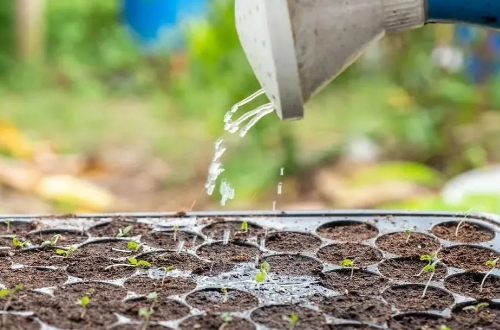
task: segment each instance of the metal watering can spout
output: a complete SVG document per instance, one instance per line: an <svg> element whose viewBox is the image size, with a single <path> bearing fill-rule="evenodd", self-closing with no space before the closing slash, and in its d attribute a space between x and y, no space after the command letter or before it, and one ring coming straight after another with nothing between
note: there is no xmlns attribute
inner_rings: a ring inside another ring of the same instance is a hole
<svg viewBox="0 0 500 330"><path fill-rule="evenodd" d="M500 15L500 1L496 0L236 0L236 27L244 50L256 76L270 100L274 102L280 119L299 119L303 117L304 103L357 59L364 49L387 33L417 28L428 22L465 22L492 27L500 27L500 23L496 15Z"/></svg>

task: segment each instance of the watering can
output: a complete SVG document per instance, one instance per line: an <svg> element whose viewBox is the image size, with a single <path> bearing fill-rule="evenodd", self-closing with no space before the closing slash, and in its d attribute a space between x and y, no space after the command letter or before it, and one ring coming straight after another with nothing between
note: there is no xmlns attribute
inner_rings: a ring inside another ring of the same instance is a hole
<svg viewBox="0 0 500 330"><path fill-rule="evenodd" d="M496 0L236 0L236 26L241 43L258 80L269 98L274 104L280 119L301 119L304 113L304 103L310 99L329 82L340 74L359 57L363 50L386 34L419 28L428 23L467 23L492 28L500 28L500 1Z"/></svg>

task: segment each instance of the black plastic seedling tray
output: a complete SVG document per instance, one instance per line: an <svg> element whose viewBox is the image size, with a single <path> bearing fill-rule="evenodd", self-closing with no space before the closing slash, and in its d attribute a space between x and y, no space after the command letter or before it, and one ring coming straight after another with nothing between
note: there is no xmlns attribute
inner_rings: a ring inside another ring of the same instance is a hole
<svg viewBox="0 0 500 330"><path fill-rule="evenodd" d="M500 257L500 221L497 215L361 211L321 212L277 212L90 215L53 217L27 216L0 216L0 285L11 290L17 284L23 284L23 289L0 298L0 329L146 329L154 329L413 329L500 329L500 269L485 263ZM428 262L420 260L421 256L434 254L436 272L421 273ZM39 246L59 232L61 236L55 246ZM15 235L20 242L31 241L31 246L15 249L12 242ZM259 284L256 277L266 263L271 267ZM145 262L144 267L132 267L128 260L132 257ZM91 298L85 309L76 302L84 296ZM118 239L117 233L131 225L133 230ZM140 243L137 251L129 251L128 241ZM56 253L71 246L77 247L66 256ZM341 267L344 259L354 260L354 267ZM148 311L152 307L152 316L139 315L140 309ZM432 279L423 298L423 293L431 274ZM241 229L244 222L248 223L248 230ZM482 288L481 283L489 272Z"/></svg>

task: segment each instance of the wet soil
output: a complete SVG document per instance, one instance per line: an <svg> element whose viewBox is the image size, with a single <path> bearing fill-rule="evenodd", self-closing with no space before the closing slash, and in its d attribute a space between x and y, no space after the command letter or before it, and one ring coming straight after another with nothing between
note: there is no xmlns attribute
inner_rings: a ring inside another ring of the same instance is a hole
<svg viewBox="0 0 500 330"><path fill-rule="evenodd" d="M141 241L147 244L148 246L164 250L177 250L181 241L183 242L183 249L190 249L194 247L203 243L203 238L195 234L179 231L174 234L174 231L157 231L142 235Z"/></svg>
<svg viewBox="0 0 500 330"><path fill-rule="evenodd" d="M196 282L187 278L179 277L174 277L168 276L163 279L156 279L146 276L134 276L126 280L124 287L129 291L131 291L141 295L146 295L151 292L155 292L163 294L167 296L181 294L189 292L196 288Z"/></svg>
<svg viewBox="0 0 500 330"><path fill-rule="evenodd" d="M416 232L412 232L408 241L408 233L402 232L397 232L384 235L377 239L376 242L377 247L387 252L406 257L413 256L420 256L426 254L431 254L440 248L440 244L438 240L430 236Z"/></svg>
<svg viewBox="0 0 500 330"><path fill-rule="evenodd" d="M126 266L120 266L108 268L106 267L117 264L106 258L97 256L96 257L79 258L77 261L73 261L67 268L67 272L72 276L87 280L113 280L125 278L130 276L136 272L137 268ZM123 263L127 265L127 262Z"/></svg>
<svg viewBox="0 0 500 330"><path fill-rule="evenodd" d="M321 281L322 285L329 289L337 291L341 293L358 293L364 295L375 295L380 294L387 284L388 282L386 279L376 274L362 270L354 269L352 280L351 277L351 270L345 269L333 271L321 274Z"/></svg>
<svg viewBox="0 0 500 330"><path fill-rule="evenodd" d="M75 257L82 257L97 256L106 258L111 259L126 259L133 256L139 252L134 252L127 249L128 241L124 240L108 240L106 241L98 241L83 245L79 248L73 252Z"/></svg>
<svg viewBox="0 0 500 330"><path fill-rule="evenodd" d="M386 301L402 311L414 311L437 310L442 310L448 308L454 303L454 299L452 295L444 290L432 287L428 287L425 297L422 297L425 285L404 285L400 286L395 286L388 289L383 293L383 296Z"/></svg>
<svg viewBox="0 0 500 330"><path fill-rule="evenodd" d="M379 328L371 327L367 325L349 324L341 324L337 325L329 325L328 329L333 330L376 330L381 328Z"/></svg>
<svg viewBox="0 0 500 330"><path fill-rule="evenodd" d="M231 263L254 262L257 255L260 255L260 250L256 247L236 242L231 242L225 245L221 242L211 244L200 247L197 251L197 253L200 257L208 259L212 261L217 261Z"/></svg>
<svg viewBox="0 0 500 330"><path fill-rule="evenodd" d="M56 249L50 248L44 248L42 249L28 250L20 251L16 251L13 257L11 258L13 262L17 264L21 264L26 266L39 267L47 267L51 266L58 267L63 267L69 265L73 260L72 256L65 258L61 256L56 253Z"/></svg>
<svg viewBox="0 0 500 330"><path fill-rule="evenodd" d="M36 330L41 329L40 324L33 318L35 317L30 317L26 316L26 317L14 315L8 315L4 317L0 316L0 329L5 330Z"/></svg>
<svg viewBox="0 0 500 330"><path fill-rule="evenodd" d="M280 252L297 253L315 252L321 245L321 240L318 238L310 234L291 232L277 232L267 235L265 242L265 246L267 249L276 251Z"/></svg>
<svg viewBox="0 0 500 330"><path fill-rule="evenodd" d="M459 223L458 221L456 222L447 222L439 224L432 228L431 232L438 237L446 240L455 242L464 243L477 243L484 242L492 240L495 236L494 232L486 228L480 226L476 224L465 222L461 224L457 234L457 227Z"/></svg>
<svg viewBox="0 0 500 330"><path fill-rule="evenodd" d="M141 320L139 313L140 309L153 307L154 312L151 317L151 321L161 321L179 319L189 314L190 309L186 306L175 300L168 299L166 295L158 294L158 298L154 303L145 297L127 301L120 306L119 313L136 320Z"/></svg>
<svg viewBox="0 0 500 330"><path fill-rule="evenodd" d="M33 233L26 236L26 238L31 244L36 245L41 245L43 242L50 241L52 237L59 234L60 236L57 241L56 246L61 247L67 247L72 245L76 245L84 242L88 239L88 235L77 232L63 231L45 231L43 232Z"/></svg>
<svg viewBox="0 0 500 330"><path fill-rule="evenodd" d="M223 240L225 231L228 230L230 231L230 239L245 240L249 238L263 235L264 231L261 227L251 223L248 223L248 231L244 232L241 228L242 222L229 221L227 222L219 222L206 226L202 231L206 236L215 240Z"/></svg>
<svg viewBox="0 0 500 330"><path fill-rule="evenodd" d="M460 268L470 271L489 271L492 267L485 265L486 261L497 259L495 258L500 258L500 254L492 250L485 248L473 246L461 245L447 248L440 251L438 255L448 266ZM500 266L499 262L497 266Z"/></svg>
<svg viewBox="0 0 500 330"><path fill-rule="evenodd" d="M271 268L270 272L280 275L307 276L307 275L312 276L317 275L321 272L323 267L321 263L309 257L298 255L274 255L265 258L264 257L262 261L268 262Z"/></svg>
<svg viewBox="0 0 500 330"><path fill-rule="evenodd" d="M189 271L195 274L201 273L205 271L209 268L209 264L204 262L196 257L190 254L182 252L183 253L178 253L170 251L159 251L145 254L138 257L138 259L144 260L150 262L153 267L168 267L172 266L176 269L184 271Z"/></svg>
<svg viewBox="0 0 500 330"><path fill-rule="evenodd" d="M258 306L258 299L254 296L252 294L237 290L227 289L227 295L222 292L221 289L206 289L191 293L187 296L186 301L192 307L212 312L235 312L241 310L246 310Z"/></svg>
<svg viewBox="0 0 500 330"><path fill-rule="evenodd" d="M125 228L129 226L134 226L130 232L126 237L131 237L140 235L148 233L151 229L149 225L141 223L137 223L132 219L115 218L110 222L98 225L93 227L88 230L90 234L94 237L117 237L120 230Z"/></svg>
<svg viewBox="0 0 500 330"><path fill-rule="evenodd" d="M422 313L423 314L408 314L397 316L390 320L389 325L390 329L395 330L440 330L441 327L449 324L449 320L435 315ZM456 330L460 330L458 327Z"/></svg>
<svg viewBox="0 0 500 330"><path fill-rule="evenodd" d="M445 287L455 293L479 299L500 299L500 277L498 276L490 275L485 282L482 293L480 290L480 286L485 275L478 273L464 273L448 277L445 281Z"/></svg>
<svg viewBox="0 0 500 330"><path fill-rule="evenodd" d="M365 245L350 243L346 243L342 244L334 244L323 247L318 253L318 257L322 260L339 266L344 259L349 259L354 260L355 267L363 267L377 263L382 260L382 253L375 248Z"/></svg>
<svg viewBox="0 0 500 330"><path fill-rule="evenodd" d="M469 306L474 306L480 303L476 301L467 305L462 305L454 310L452 315L453 323L452 321L453 326L452 329L500 329L500 304L495 304L490 302L488 306L479 308L478 311L472 310L463 310L464 307Z"/></svg>
<svg viewBox="0 0 500 330"><path fill-rule="evenodd" d="M220 330L224 322L220 315L214 314L206 314L208 315L203 315L191 317L183 321L180 325L180 329L183 330L199 329L208 330ZM232 316L231 321L226 324L223 329L226 330L251 330L256 329L254 325L246 320L236 317Z"/></svg>
<svg viewBox="0 0 500 330"><path fill-rule="evenodd" d="M323 314L307 308L294 305L279 305L277 306L269 306L256 309L252 312L251 317L253 321L273 329L287 330L291 327L290 322L285 319L295 313L298 317L298 321L295 325L295 329L302 329L317 330L326 328L326 321Z"/></svg>
<svg viewBox="0 0 500 330"><path fill-rule="evenodd" d="M389 278L412 283L422 283L428 281L430 274L427 274L422 271L425 266L429 263L421 260L417 257L409 258L399 258L389 259L384 261L377 266L381 274ZM433 279L436 280L441 280L445 278L447 274L447 268L441 263L436 266L436 270Z"/></svg>
<svg viewBox="0 0 500 330"><path fill-rule="evenodd" d="M144 323L139 323L137 324L130 324L124 325L122 324L112 328L109 330L143 330L144 328ZM172 328L166 327L159 324L154 324L154 322L150 322L147 328L147 330L172 330Z"/></svg>
<svg viewBox="0 0 500 330"><path fill-rule="evenodd" d="M30 223L18 221L11 221L9 225L4 221L0 221L0 235L24 235L30 231L36 229L36 222Z"/></svg>
<svg viewBox="0 0 500 330"><path fill-rule="evenodd" d="M318 295L313 296L311 299L320 309L330 316L340 319L359 322L366 322L382 324L387 321L388 315L391 315L391 309L389 305L381 300L356 294L352 294L348 295L344 295L331 297L325 297Z"/></svg>
<svg viewBox="0 0 500 330"><path fill-rule="evenodd" d="M5 285L9 288L22 283L25 289L33 289L63 285L68 280L68 275L65 271L61 270L39 269L28 267L17 269L10 269L6 271L2 271L0 274L0 283Z"/></svg>
<svg viewBox="0 0 500 330"><path fill-rule="evenodd" d="M367 223L363 223L346 221L339 221L337 222L328 223L318 228L317 233L322 237L334 240L340 242L361 242L372 238L378 236L378 230L374 226Z"/></svg>

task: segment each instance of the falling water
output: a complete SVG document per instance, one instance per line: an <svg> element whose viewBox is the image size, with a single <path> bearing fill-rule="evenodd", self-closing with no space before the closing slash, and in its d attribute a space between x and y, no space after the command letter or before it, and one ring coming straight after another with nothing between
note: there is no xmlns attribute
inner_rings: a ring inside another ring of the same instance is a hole
<svg viewBox="0 0 500 330"><path fill-rule="evenodd" d="M284 176L284 167L281 167L280 172L280 176Z"/></svg>
<svg viewBox="0 0 500 330"><path fill-rule="evenodd" d="M224 138L219 138L215 143L214 155L212 159L212 162L209 167L207 181L205 185L206 190L208 195L212 195L215 188L218 177L225 171L220 160L224 153L227 149L224 145Z"/></svg>
<svg viewBox="0 0 500 330"><path fill-rule="evenodd" d="M279 182L277 187L277 191L278 195L281 195L282 194L282 190L283 184L282 182Z"/></svg>
<svg viewBox="0 0 500 330"><path fill-rule="evenodd" d="M224 231L223 238L223 245L227 245L229 241L230 237L230 231L231 230L227 229Z"/></svg>
<svg viewBox="0 0 500 330"><path fill-rule="evenodd" d="M220 189L220 193L222 197L221 200L221 205L224 206L225 206L227 201L230 200L234 199L235 195L235 191L234 189L228 181L224 179L221 184Z"/></svg>
<svg viewBox="0 0 500 330"><path fill-rule="evenodd" d="M181 253L184 247L185 243L184 239L181 239L179 242L178 246L177 247L177 254Z"/></svg>

